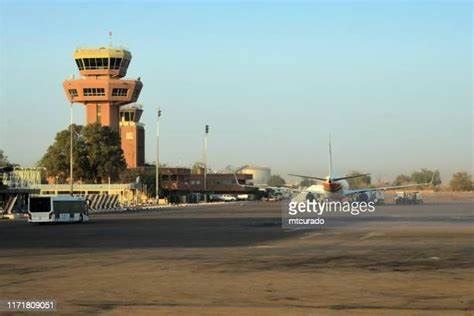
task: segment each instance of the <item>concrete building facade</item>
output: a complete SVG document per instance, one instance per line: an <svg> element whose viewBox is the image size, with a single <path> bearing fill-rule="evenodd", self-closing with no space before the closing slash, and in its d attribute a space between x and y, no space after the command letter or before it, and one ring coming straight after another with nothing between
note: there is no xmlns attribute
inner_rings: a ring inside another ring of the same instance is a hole
<svg viewBox="0 0 474 316"><path fill-rule="evenodd" d="M176 198L182 202L189 199L191 195L196 194L251 194L255 195L258 189L247 185L252 179L252 175L248 174L218 173L208 173L206 179L206 186L204 186L204 172L193 174L191 168L173 168L165 167L160 169L160 192L171 201L176 201Z"/></svg>

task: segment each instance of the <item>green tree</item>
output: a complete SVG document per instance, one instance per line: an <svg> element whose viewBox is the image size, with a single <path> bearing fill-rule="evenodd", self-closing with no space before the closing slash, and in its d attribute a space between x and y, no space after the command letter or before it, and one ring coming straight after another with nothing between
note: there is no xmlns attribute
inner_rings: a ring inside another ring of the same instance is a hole
<svg viewBox="0 0 474 316"><path fill-rule="evenodd" d="M346 176L356 176L361 175L360 177L352 178L347 180L349 184L350 188L355 188L355 189L368 187L371 183L371 179L370 175L362 175L364 174L358 171L352 171Z"/></svg>
<svg viewBox="0 0 474 316"><path fill-rule="evenodd" d="M8 159L3 150L0 149L0 167L4 167L9 165L9 163Z"/></svg>
<svg viewBox="0 0 474 316"><path fill-rule="evenodd" d="M67 129L57 133L53 145L49 146L46 153L43 156L39 162L38 165L45 168L47 177L55 177L59 183L64 183L69 175L70 143L70 133L69 129ZM84 151L85 145L83 138L79 137L83 127L77 125L73 125L73 140L74 144L73 149L73 169L75 178L78 179L83 178L87 179L86 173L88 165L82 165L87 160L83 158L87 156L87 152Z"/></svg>
<svg viewBox="0 0 474 316"><path fill-rule="evenodd" d="M438 186L442 183L440 174L439 170L435 170L434 173L433 177L432 178L432 185L434 186Z"/></svg>
<svg viewBox="0 0 474 316"><path fill-rule="evenodd" d="M272 175L269 180L268 184L269 186L280 187L285 185L285 181L281 176L277 175Z"/></svg>
<svg viewBox="0 0 474 316"><path fill-rule="evenodd" d="M317 183L317 181L309 179L304 179L299 183L300 187L308 187Z"/></svg>
<svg viewBox="0 0 474 316"><path fill-rule="evenodd" d="M108 179L109 176L112 180L117 180L121 172L126 168L126 164L121 147L120 138L119 134L108 127L101 126L100 124L92 124L86 126L83 130L83 136L86 144L87 152L91 174L89 174L89 179L99 183Z"/></svg>
<svg viewBox="0 0 474 316"><path fill-rule="evenodd" d="M461 172L457 172L453 175L451 180L450 181L450 186L453 191L472 191L474 187L473 181L472 180L472 176L466 172L462 171Z"/></svg>
<svg viewBox="0 0 474 316"><path fill-rule="evenodd" d="M424 183L428 183L432 182L432 184L436 186L441 184L441 180L439 171L437 170L433 171L425 168L423 168L419 171L416 171L412 173L411 177L411 181L415 183L420 183L420 184Z"/></svg>
<svg viewBox="0 0 474 316"><path fill-rule="evenodd" d="M142 184L146 185L147 191L148 196L152 197L156 196L156 170L155 165L146 165L148 166L137 168L131 169L127 169L121 173L120 178L121 183L127 183L136 182L138 177ZM161 163L159 167L162 167Z"/></svg>
<svg viewBox="0 0 474 316"><path fill-rule="evenodd" d="M92 124L85 127L73 125L73 164L74 178L89 182L101 183L107 181L109 176L114 181L118 179L121 172L126 168L126 164L123 155L120 144L120 138L118 133L107 127L100 126L99 124ZM40 161L38 165L46 168L46 175L49 177L55 177L61 182L65 182L69 175L70 141L70 134L69 129L57 133L54 143L50 146L45 154Z"/></svg>
<svg viewBox="0 0 474 316"><path fill-rule="evenodd" d="M403 174L401 174L396 177L393 183L393 185L397 186L400 185L406 184L411 182L411 177L407 175Z"/></svg>

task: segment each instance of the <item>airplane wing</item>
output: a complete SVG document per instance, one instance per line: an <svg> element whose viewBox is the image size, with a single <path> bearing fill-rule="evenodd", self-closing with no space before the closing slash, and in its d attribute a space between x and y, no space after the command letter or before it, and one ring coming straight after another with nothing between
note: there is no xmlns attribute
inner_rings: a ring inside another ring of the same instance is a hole
<svg viewBox="0 0 474 316"><path fill-rule="evenodd" d="M334 181L338 181L342 180L355 178L362 177L370 175L371 174L360 174L356 175L348 176L332 178L329 180ZM299 177L309 179L313 179L322 181L326 181L328 180L327 178L323 178L311 176L302 175L292 174L288 174L291 176Z"/></svg>
<svg viewBox="0 0 474 316"><path fill-rule="evenodd" d="M294 174L290 174L288 175L302 178L311 179L323 181L327 181L326 180L325 178L316 177L312 176L300 175Z"/></svg>
<svg viewBox="0 0 474 316"><path fill-rule="evenodd" d="M357 189L351 190L346 190L343 192L347 195L351 195L359 193L375 191L381 191L397 189L413 187L430 185L433 183L429 182L431 183L412 184L393 186L380 187L372 188Z"/></svg>
<svg viewBox="0 0 474 316"><path fill-rule="evenodd" d="M333 181L338 181L348 179L356 178L360 177L369 176L370 174L369 173L365 174L360 174L349 176L339 177L330 179Z"/></svg>

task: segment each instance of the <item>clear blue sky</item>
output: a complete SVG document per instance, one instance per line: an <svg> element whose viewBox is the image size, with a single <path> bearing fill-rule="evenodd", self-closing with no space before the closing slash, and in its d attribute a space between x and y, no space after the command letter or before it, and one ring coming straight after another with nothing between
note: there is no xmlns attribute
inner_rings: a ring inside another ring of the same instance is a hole
<svg viewBox="0 0 474 316"><path fill-rule="evenodd" d="M38 161L57 132L68 125L68 105L61 86L63 80L76 71L71 53L78 47L108 45L107 31L113 31L113 43L131 49L133 57L127 77L141 77L144 87L139 101L145 108L143 121L146 125L146 161L154 161L155 111L159 103L163 110L161 130L161 159L170 164L186 165L201 159L203 126L210 123L209 162L213 168L250 163L270 166L277 173L327 174L327 137L332 132L336 171L341 174L354 169L373 173L376 179L382 179L423 167L440 169L444 180L455 170L472 170L473 146L472 64L473 30L472 21L473 7L471 2L315 2L295 3L275 2L184 2L180 3L141 1L0 1L0 148L5 150L11 161L30 166ZM84 123L84 107L75 105L76 122Z"/></svg>

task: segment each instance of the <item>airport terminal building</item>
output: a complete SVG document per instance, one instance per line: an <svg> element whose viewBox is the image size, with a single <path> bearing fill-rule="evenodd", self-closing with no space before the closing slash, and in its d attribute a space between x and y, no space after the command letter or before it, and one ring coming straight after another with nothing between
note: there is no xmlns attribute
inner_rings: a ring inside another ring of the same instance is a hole
<svg viewBox="0 0 474 316"><path fill-rule="evenodd" d="M232 173L208 173L205 178L202 168L198 173L193 173L190 168L181 168L160 168L160 196L166 197L171 202L195 202L200 200L204 194L235 194L247 194L253 199L258 193L258 189L252 186L248 185L252 180L252 174Z"/></svg>

